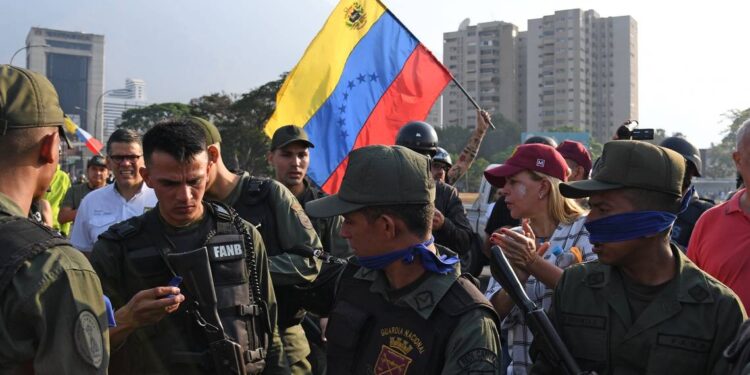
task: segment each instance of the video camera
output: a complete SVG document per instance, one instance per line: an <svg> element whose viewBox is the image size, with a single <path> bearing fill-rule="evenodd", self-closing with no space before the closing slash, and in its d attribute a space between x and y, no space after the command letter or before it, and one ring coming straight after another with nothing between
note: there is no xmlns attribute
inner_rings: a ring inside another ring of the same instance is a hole
<svg viewBox="0 0 750 375"><path fill-rule="evenodd" d="M638 129L639 124L637 120L626 120L617 130L616 135L616 139L623 140L650 140L654 139L654 129Z"/></svg>

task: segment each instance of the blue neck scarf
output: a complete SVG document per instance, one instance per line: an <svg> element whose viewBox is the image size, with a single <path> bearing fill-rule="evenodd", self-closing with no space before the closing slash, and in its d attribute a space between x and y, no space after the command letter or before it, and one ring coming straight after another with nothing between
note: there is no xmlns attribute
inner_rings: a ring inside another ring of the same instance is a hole
<svg viewBox="0 0 750 375"><path fill-rule="evenodd" d="M691 187L682 199L680 211L677 215L668 212L656 211L643 211L623 213L610 216L588 222L584 224L590 235L589 239L591 243L605 243L625 241L640 238L659 233L671 227L679 215L687 209L694 191L694 187Z"/></svg>
<svg viewBox="0 0 750 375"><path fill-rule="evenodd" d="M428 241L410 246L404 249L393 251L386 254L373 256L357 257L360 265L366 268L376 270L382 269L399 259L406 264L410 264L414 262L416 255L420 256L422 266L429 272L441 274L446 274L453 270L456 264L459 260L457 256L437 255L427 248L435 241L433 236Z"/></svg>

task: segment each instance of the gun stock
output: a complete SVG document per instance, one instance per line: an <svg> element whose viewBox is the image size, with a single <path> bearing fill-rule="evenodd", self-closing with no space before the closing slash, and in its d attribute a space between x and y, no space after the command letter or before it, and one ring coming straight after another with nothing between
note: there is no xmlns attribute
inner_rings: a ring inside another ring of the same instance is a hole
<svg viewBox="0 0 750 375"><path fill-rule="evenodd" d="M523 286L518 279L509 262L499 247L495 245L491 249L494 270L493 275L502 286L516 305L520 308L536 340L541 340L544 354L552 363L560 365L567 374L574 375L583 374L572 356L569 352L543 309L539 307L528 297Z"/></svg>

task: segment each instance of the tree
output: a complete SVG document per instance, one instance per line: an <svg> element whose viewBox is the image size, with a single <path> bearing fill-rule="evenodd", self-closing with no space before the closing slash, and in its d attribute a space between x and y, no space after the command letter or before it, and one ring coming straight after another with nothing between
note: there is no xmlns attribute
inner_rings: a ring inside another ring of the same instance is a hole
<svg viewBox="0 0 750 375"><path fill-rule="evenodd" d="M169 117L190 115L191 107L182 103L159 103L140 108L130 109L124 112L122 116L122 121L118 126L118 128L132 129L140 133L143 133L152 127L157 122Z"/></svg>
<svg viewBox="0 0 750 375"><path fill-rule="evenodd" d="M736 147L736 133L742 123L750 118L750 108L743 110L731 110L723 116L731 122L722 133L724 134L721 143L712 146L709 150L707 160L704 160L705 177L720 178L730 178L736 176L736 169L732 158L732 154Z"/></svg>

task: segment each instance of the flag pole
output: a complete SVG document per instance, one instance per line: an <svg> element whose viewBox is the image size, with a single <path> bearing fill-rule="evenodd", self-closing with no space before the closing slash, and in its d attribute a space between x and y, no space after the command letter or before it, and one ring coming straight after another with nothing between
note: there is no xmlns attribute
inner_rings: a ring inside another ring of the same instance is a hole
<svg viewBox="0 0 750 375"><path fill-rule="evenodd" d="M451 78L453 82L460 90L472 104L477 110L482 111L482 110L478 104L452 74L451 73ZM489 125L492 129L496 129L496 128L493 123L489 119L485 118L486 121L488 121Z"/></svg>

